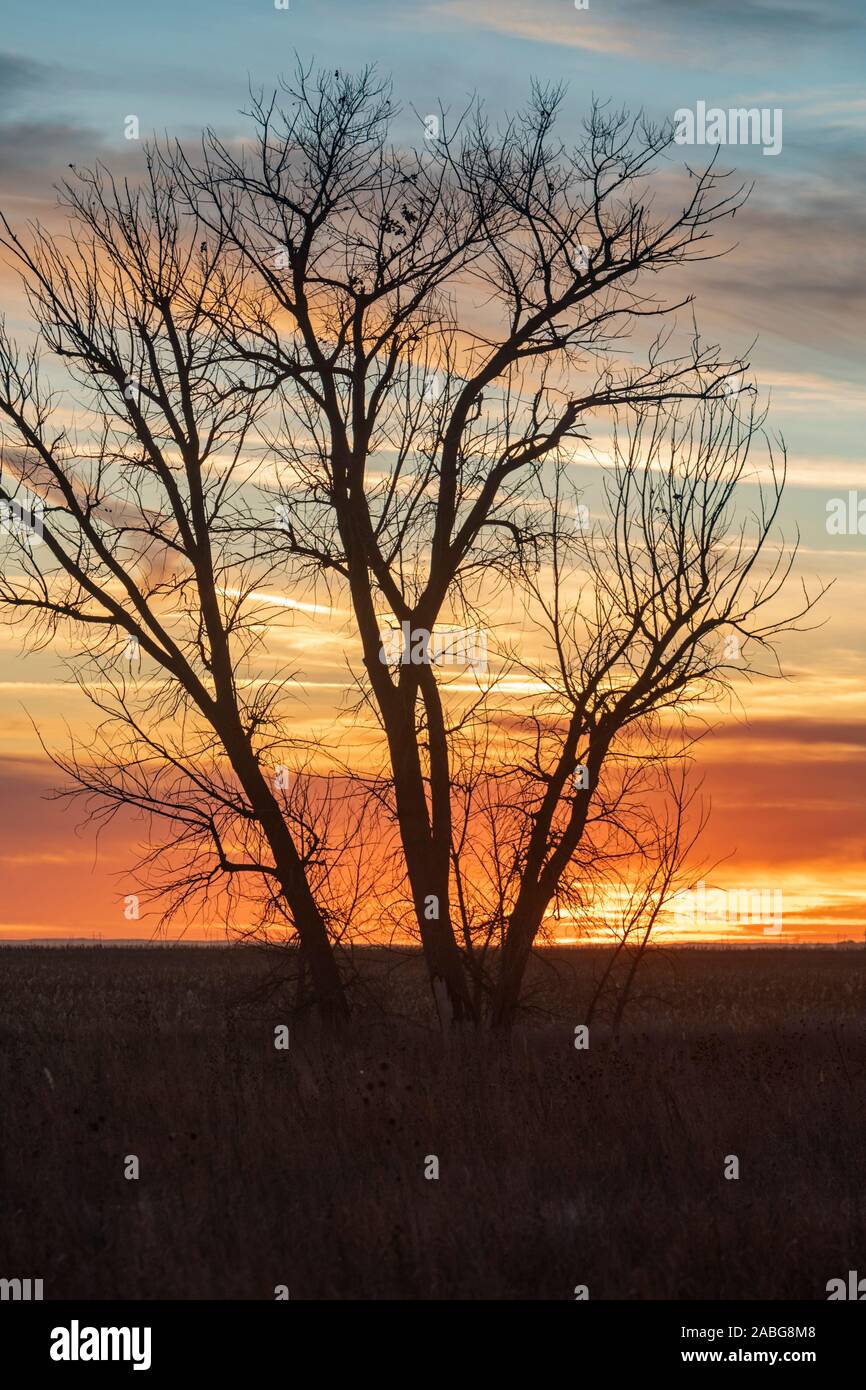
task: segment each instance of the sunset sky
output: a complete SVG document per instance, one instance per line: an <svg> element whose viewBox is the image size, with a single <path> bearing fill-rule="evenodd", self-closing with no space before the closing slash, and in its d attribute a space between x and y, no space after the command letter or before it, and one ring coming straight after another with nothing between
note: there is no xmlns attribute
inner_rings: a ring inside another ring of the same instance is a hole
<svg viewBox="0 0 866 1390"><path fill-rule="evenodd" d="M81 6L6 0L0 52L0 204L14 225L35 217L53 226L54 184L70 163L86 166L99 158L120 173L141 168L140 144L124 139L124 120L136 114L143 139L153 133L189 139L208 125L228 140L241 135L248 83L270 86L298 55L335 69L376 61L392 78L402 110L394 134L416 140L421 116L439 106L461 109L474 91L498 114L523 103L531 76L568 85L562 131L575 130L593 95L664 119L682 107L769 107L783 112L783 145L776 157L750 146L727 150L727 162L755 181L754 193L720 243L735 246L728 257L689 270L701 332L730 356L747 352L754 378L788 449L789 479L781 520L788 535L801 531L799 573L811 583L835 581L815 617L822 625L783 643L786 682L757 681L737 689L739 709L701 749L700 765L713 809L701 857L722 862L711 880L725 888L781 890L785 908L782 941L861 938L866 928L866 828L863 815L866 730L866 535L829 535L827 502L866 488L863 445L866 378L862 345L866 308L866 98L862 84L866 14L859 3L706 3L696 0L593 0L581 11L569 0L402 0L292 0L281 10L270 0L193 0L182 6L157 0L141 8L91 0ZM52 650L22 657L19 635L0 626L0 938L150 935L151 923L123 920L124 871L136 833L133 825L114 827L98 844L83 811L44 800L58 777L41 752L34 724L47 745L64 747L64 723L82 733L91 714ZM275 630L274 643L293 660L308 732L352 740L359 732L333 722L333 704L347 680L342 615L290 609L293 623ZM27 313L10 270L0 266L0 290L9 321L26 337ZM573 478L592 493L594 464L577 456ZM265 596L278 611L290 594Z"/></svg>

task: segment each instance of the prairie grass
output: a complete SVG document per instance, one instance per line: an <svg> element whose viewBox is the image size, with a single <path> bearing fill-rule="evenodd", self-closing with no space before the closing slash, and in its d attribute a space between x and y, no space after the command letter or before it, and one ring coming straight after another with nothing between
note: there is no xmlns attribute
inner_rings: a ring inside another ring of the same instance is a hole
<svg viewBox="0 0 866 1390"><path fill-rule="evenodd" d="M0 1082L2 1089L0 1277L43 1277L46 1298L272 1299L276 1285L288 1285L292 1299L569 1299L585 1283L591 1298L825 1299L826 1280L866 1266L863 1159L866 1148L866 952L784 949L650 953L625 1030L617 1042L594 1026L587 1052L572 1046L603 957L595 950L552 952L533 966L531 1015L508 1040L474 1032L445 1041L433 1030L421 962L371 950L357 958L362 1000L350 1027L338 1037L324 1035L309 1015L292 1016L292 993L270 953L176 947L0 950ZM290 1025L289 1051L274 1050L274 1027ZM140 1180L124 1179L124 1156L139 1157ZM739 1181L723 1177L727 1155L739 1157ZM424 1179L425 1159L439 1158L439 1180Z"/></svg>

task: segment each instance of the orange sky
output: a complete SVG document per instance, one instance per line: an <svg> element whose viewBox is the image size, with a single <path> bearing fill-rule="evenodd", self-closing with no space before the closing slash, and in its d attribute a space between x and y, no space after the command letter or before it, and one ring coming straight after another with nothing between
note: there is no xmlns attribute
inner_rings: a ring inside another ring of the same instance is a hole
<svg viewBox="0 0 866 1390"><path fill-rule="evenodd" d="M733 355L758 340L749 357L774 429L784 432L789 452L789 484L781 519L787 534L802 533L800 573L834 583L818 614L823 626L781 645L787 681L738 684L738 709L719 711L720 728L699 749L698 765L712 809L700 860L720 863L707 880L729 890L779 890L785 907L782 935L765 939L760 927L706 927L697 939L862 940L866 925L866 838L862 806L866 724L866 536L828 534L827 502L866 487L862 445L866 384L862 348L866 198L862 176L863 101L850 69L864 18L854 3L835 6L836 26L823 30L820 12L777 28L772 6L654 7L652 24L632 0L576 18L569 3L479 5L473 0L426 5L382 3L372 18L346 2L291 8L292 44L334 67L380 57L396 71L398 100L422 114L475 88L493 104L523 101L528 73L573 84L565 116L576 124L590 91L643 106L658 119L699 98L725 105L770 102L785 109L785 145L777 159L737 150L736 162L757 186L736 224L738 246L730 258L688 271L703 334ZM267 83L278 60L270 13L246 24L241 8L217 0L198 16L170 8L171 52L128 18L90 24L63 9L47 27L32 6L11 0L0 69L0 203L14 219L52 216L52 184L69 162L103 158L118 171L135 170L139 151L122 140L125 113L140 110L144 135L154 129L189 134L210 123L229 136L239 130L249 71ZM123 903L139 830L130 818L95 837L92 828L76 829L85 809L44 799L58 778L44 757L32 722L50 747L65 748L65 726L85 734L93 715L63 669L61 647L23 657L17 634L0 625L0 939L150 936L154 919L124 920ZM286 609L284 593L271 592L267 650L274 669L288 659L297 673L295 729L356 758L369 743L370 730L339 712L351 646L345 614ZM13 327L26 336L28 314L9 272L0 266L0 295ZM592 490L594 464L576 452L573 478ZM220 936L220 922L196 922L190 934ZM736 28L749 9L748 43Z"/></svg>

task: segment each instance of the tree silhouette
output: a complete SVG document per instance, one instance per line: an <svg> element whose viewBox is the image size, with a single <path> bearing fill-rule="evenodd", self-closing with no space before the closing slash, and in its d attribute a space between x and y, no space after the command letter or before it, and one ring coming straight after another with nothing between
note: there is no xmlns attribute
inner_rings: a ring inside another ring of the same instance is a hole
<svg viewBox="0 0 866 1390"><path fill-rule="evenodd" d="M673 353L664 327L635 352L647 322L668 318L691 299L663 300L655 290L662 272L711 256L709 232L739 206L748 191L714 170L684 171L685 200L664 187L667 212L654 213L650 179L673 134L622 112L594 106L577 147L569 152L554 133L563 93L534 86L528 108L496 132L476 104L449 126L444 112L424 126L436 134L415 151L390 143L395 115L390 88L374 71L332 77L302 68L271 99L253 98L255 140L240 152L210 134L195 162L177 148L164 157L197 215L257 278L261 297L221 312L221 333L243 360L270 374L283 414L272 448L283 465L282 504L290 521L281 543L287 566L324 576L349 598L362 651L362 693L380 721L388 752L388 788L433 991L444 1020L476 1017L481 1006L476 962L465 930L466 892L454 820L468 738L475 778L483 776L476 736L491 695L482 688L460 711L446 688L454 681L427 653L438 627L482 628L497 592L520 585L550 637L553 665L537 676L547 688L548 737L538 737L531 769L511 767L510 789L529 830L509 868L490 1009L502 1025L513 1018L530 949L594 818L589 811L622 742L638 725L659 744L658 714L725 684L721 629L733 628L759 651L788 621L762 618L791 564L780 556L760 582L748 587L777 515L784 469L775 456L751 537L745 522L731 541L729 513L758 427L752 391L730 392L746 368L691 336L684 352ZM609 471L610 514L604 534L566 537L550 481L599 419L634 434ZM579 559L588 583L589 615L562 585L567 558ZM403 650L395 662L382 639L383 622L405 633ZM572 790L576 767L588 770L588 785ZM487 741L499 777L507 765Z"/></svg>
<svg viewBox="0 0 866 1390"><path fill-rule="evenodd" d="M254 878L297 928L321 1006L339 1015L346 1007L331 942L350 926L327 867L349 833L304 773L309 750L291 741L284 675L249 689L257 594L265 580L326 588L351 610L359 704L378 720L386 762L381 776L345 768L389 818L442 1023L488 1016L501 1027L514 1019L530 954L552 911L591 914L589 886L643 865L629 935L651 927L682 860L688 795L671 770L690 744L685 711L722 691L812 605L781 615L774 608L795 552L769 552L784 483L784 451L770 447L766 478L749 509L737 505L756 478L748 452L762 425L741 359L725 360L694 331L675 349L672 318L692 297L662 298L661 277L713 255L710 233L747 195L714 167L681 173L686 197L662 167L673 131L596 104L574 150L555 135L562 92L533 86L527 109L494 131L481 105L427 119L420 149L393 144L392 90L375 72L316 74L301 66L276 95L252 98L253 139L239 149L208 133L195 156L178 145L150 150L143 190L118 189L101 171L80 177L65 196L83 234L70 251L39 232L30 250L6 226L4 244L23 269L43 343L93 402L84 443L52 418L36 352L23 357L3 338L0 411L7 422L6 475L45 501L45 562L19 542L22 573L6 574L0 597L9 615L89 633L86 658L105 678L121 637L133 636L162 675L141 716L124 683L105 681L99 698L130 741L122 756L66 764L77 782L111 803L133 802L181 826L189 851L173 887L181 896L218 875ZM568 463L601 427L611 433L603 515L577 527ZM495 634L491 615L505 594L545 646L539 660ZM278 796L261 769L281 742L294 749L289 795ZM499 690L513 673L525 678L506 718ZM743 647L736 664L726 655L725 634ZM449 640L458 646L460 680L447 658ZM487 669L471 639L485 634ZM263 461L278 479L268 495Z"/></svg>
<svg viewBox="0 0 866 1390"><path fill-rule="evenodd" d="M215 330L214 303L229 306L246 294L243 268L228 268L219 239L207 244L177 205L177 191L151 159L142 188L119 187L99 169L63 191L73 235L55 239L38 227L27 246L4 219L0 240L24 279L39 342L22 352L3 327L0 338L1 499L38 498L42 504L41 538L22 527L7 529L0 597L3 612L38 646L65 635L81 688L103 715L95 738L61 765L108 810L131 804L165 827L161 847L180 855L179 901L199 887L207 891L216 873L260 882L266 901L298 931L320 1009L330 1018L345 1015L346 1003L332 944L337 924L314 890L321 865L320 840L292 780L279 790L266 770L275 740L304 762L284 729L285 680L252 680L251 666L260 643L250 597L268 578L270 565L245 528L244 472L260 445L257 422L266 397L255 365L240 371Z"/></svg>

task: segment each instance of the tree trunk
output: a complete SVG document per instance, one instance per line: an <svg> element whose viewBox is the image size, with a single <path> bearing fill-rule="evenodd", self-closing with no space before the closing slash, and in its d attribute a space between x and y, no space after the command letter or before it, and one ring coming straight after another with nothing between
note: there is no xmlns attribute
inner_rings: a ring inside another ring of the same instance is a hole
<svg viewBox="0 0 866 1390"><path fill-rule="evenodd" d="M283 889L299 935L305 959L309 966L316 1006L323 1019L334 1022L346 1019L349 1011L335 956L324 919L304 881L300 886L296 884L290 892ZM271 845L279 869L278 854Z"/></svg>
<svg viewBox="0 0 866 1390"><path fill-rule="evenodd" d="M506 1029L511 1027L518 1007L524 975L540 919L512 916L509 923L501 956L499 973L494 994L491 1020L493 1027Z"/></svg>
<svg viewBox="0 0 866 1390"><path fill-rule="evenodd" d="M323 1019L336 1022L348 1017L348 1006L325 919L310 889L302 862L279 805L270 788L253 753L243 735L233 729L222 734L232 764L267 840L282 891L288 905L310 972L316 1006Z"/></svg>
<svg viewBox="0 0 866 1390"><path fill-rule="evenodd" d="M453 936L450 921L425 923L421 931L422 943L431 986L442 1030L447 1031L453 1023L471 1021L475 1016L460 954Z"/></svg>
<svg viewBox="0 0 866 1390"><path fill-rule="evenodd" d="M394 718L390 727L386 725L392 761L399 831L430 983L442 1028L446 1031L452 1022L460 1023L475 1018L471 996L451 918L449 895L450 873L450 824L443 820L432 824L428 813L410 710L402 709L402 725Z"/></svg>
<svg viewBox="0 0 866 1390"><path fill-rule="evenodd" d="M453 1024L474 1020L475 1014L459 947L454 934L448 898L448 876L436 871L434 847L428 842L425 848L418 848L416 844L407 845L404 839L408 874L412 888L417 920L429 979L441 1026L444 1032ZM427 904L431 897L435 899L436 918L427 918Z"/></svg>

